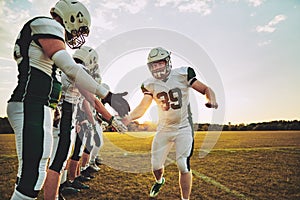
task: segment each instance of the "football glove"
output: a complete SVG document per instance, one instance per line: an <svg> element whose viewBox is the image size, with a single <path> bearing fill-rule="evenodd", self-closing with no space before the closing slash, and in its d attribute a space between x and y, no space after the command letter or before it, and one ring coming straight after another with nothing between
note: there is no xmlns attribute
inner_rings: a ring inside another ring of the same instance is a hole
<svg viewBox="0 0 300 200"><path fill-rule="evenodd" d="M129 113L130 109L130 107L126 99L123 98L124 95L125 97L128 93L129 92L118 93L114 94L114 93L109 92L107 96L103 99L102 98L102 102L103 104L107 103L117 112L120 117L123 117Z"/></svg>
<svg viewBox="0 0 300 200"><path fill-rule="evenodd" d="M218 104L217 103L213 103L209 102L204 105L208 108L213 108L217 109L218 108Z"/></svg>
<svg viewBox="0 0 300 200"><path fill-rule="evenodd" d="M111 116L113 117L109 120L109 124L115 128L119 133L124 133L128 131L127 126L126 126L121 122L122 121L116 118L117 117Z"/></svg>

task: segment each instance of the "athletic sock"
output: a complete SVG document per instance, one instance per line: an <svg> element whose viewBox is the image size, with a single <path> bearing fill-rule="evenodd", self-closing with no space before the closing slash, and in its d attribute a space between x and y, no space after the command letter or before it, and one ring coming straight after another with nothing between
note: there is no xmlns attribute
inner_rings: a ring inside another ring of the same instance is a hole
<svg viewBox="0 0 300 200"><path fill-rule="evenodd" d="M162 177L158 180L155 181L159 184L161 184L162 183L163 177Z"/></svg>
<svg viewBox="0 0 300 200"><path fill-rule="evenodd" d="M13 194L11 198L11 200L33 200L37 198L32 198L25 195L24 195L15 189Z"/></svg>
<svg viewBox="0 0 300 200"><path fill-rule="evenodd" d="M61 175L61 179L60 184L63 184L67 179L67 174L68 170L63 170L63 171Z"/></svg>

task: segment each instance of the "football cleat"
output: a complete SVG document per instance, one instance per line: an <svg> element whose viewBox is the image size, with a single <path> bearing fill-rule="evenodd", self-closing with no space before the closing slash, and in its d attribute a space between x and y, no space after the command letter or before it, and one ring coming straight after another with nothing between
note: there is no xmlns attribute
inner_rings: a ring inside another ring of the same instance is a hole
<svg viewBox="0 0 300 200"><path fill-rule="evenodd" d="M86 170L81 171L81 175L85 177L90 177L88 178L92 179L96 177L92 175L89 171L85 169Z"/></svg>
<svg viewBox="0 0 300 200"><path fill-rule="evenodd" d="M59 195L58 200L66 200L64 196L63 197L62 193L59 192Z"/></svg>
<svg viewBox="0 0 300 200"><path fill-rule="evenodd" d="M80 190L72 187L72 186L71 182L67 180L67 181L60 185L59 190L59 192L62 196L65 195L78 194L76 193L80 192Z"/></svg>
<svg viewBox="0 0 300 200"><path fill-rule="evenodd" d="M84 182L92 180L90 179L92 178L88 177L82 175L78 175L80 176L76 177L77 180L81 182Z"/></svg>
<svg viewBox="0 0 300 200"><path fill-rule="evenodd" d="M89 163L89 167L90 167L94 170L92 171L98 172L100 169L101 168L97 166L95 162L91 162Z"/></svg>
<svg viewBox="0 0 300 200"><path fill-rule="evenodd" d="M77 176L72 183L71 183L73 188L80 189L89 189L89 186L84 184L77 179Z"/></svg>
<svg viewBox="0 0 300 200"><path fill-rule="evenodd" d="M164 184L165 183L165 179L166 178L162 177L162 183L159 183L155 182L155 183L151 188L150 193L150 197L156 197L158 194L161 188Z"/></svg>
<svg viewBox="0 0 300 200"><path fill-rule="evenodd" d="M89 166L86 168L86 172L87 171L92 174L93 173L97 172L93 167Z"/></svg>
<svg viewBox="0 0 300 200"><path fill-rule="evenodd" d="M103 160L102 159L100 156L97 156L95 160L95 162L97 165L101 165Z"/></svg>

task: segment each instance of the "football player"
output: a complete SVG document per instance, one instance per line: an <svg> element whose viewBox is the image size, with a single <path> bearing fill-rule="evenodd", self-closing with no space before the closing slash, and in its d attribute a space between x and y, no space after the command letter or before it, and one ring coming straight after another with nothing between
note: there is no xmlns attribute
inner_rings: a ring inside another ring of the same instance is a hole
<svg viewBox="0 0 300 200"><path fill-rule="evenodd" d="M157 103L158 108L159 120L156 134L152 142L151 157L152 170L156 181L150 191L150 197L154 197L158 195L160 189L165 182L163 175L164 171L164 164L168 154L173 144L175 145L176 153L176 160L179 172L179 183L181 191L181 195L182 199L189 199L190 197L192 182L192 175L190 165L190 160L193 150L193 126L189 101L189 87L206 96L207 100L206 106L210 108L218 108L214 92L208 86L197 80L195 72L191 67L183 67L172 69L170 52L163 48L158 47L151 50L148 56L148 67L153 77L148 79L143 83L141 88L144 96L139 105L127 116L123 120L124 124L129 124L130 121L137 119L143 116L153 100Z"/></svg>
<svg viewBox="0 0 300 200"><path fill-rule="evenodd" d="M74 152L72 157L77 159L70 159L68 165L70 180L66 179L68 173L65 169L67 161L75 144L81 146L81 140L75 142L75 139L71 140L71 127L75 125L74 121L79 110L77 111L78 107L83 108L79 105L91 105L99 112L106 115L105 119L110 119L109 123L116 127L119 132L123 132L127 129L122 124L109 114L99 99L93 94L87 91L63 73L62 74L62 89L63 93L62 104L62 115L60 123L59 141L57 145L52 148L56 150L56 154L50 160L50 165L45 185L45 193L48 194L54 195L53 191L59 192L50 187L46 187L49 179L50 183L53 179L53 174L58 175L62 172L62 177L60 190L63 191L65 186L69 188L72 187L76 189L80 189L89 188L75 179L76 175L75 173L80 156L76 151L74 156ZM98 56L95 50L87 46L83 46L75 50L73 58L75 62L80 64L83 69L89 73L89 70L98 66ZM91 114L89 120L95 127L95 122ZM129 107L127 100L122 100L124 101L123 105ZM124 108L116 110L121 113L124 113ZM89 108L84 111L89 114L90 112ZM118 94L113 94L116 96L122 96ZM74 151L77 150L76 145ZM74 143L70 144L72 140Z"/></svg>
<svg viewBox="0 0 300 200"><path fill-rule="evenodd" d="M14 130L16 142L16 146L18 158L18 169L16 186L12 195L11 199L35 199L38 195L44 184L46 176L46 171L48 159L51 153L52 145L52 126L53 120L52 109L56 107L61 95L61 84L58 75L59 70L63 71L69 78L88 91L94 93L110 102L116 106L124 103L124 99L111 93L96 82L84 71L80 65L76 64L72 58L66 50L66 44L72 49L81 47L85 42L85 38L89 35L89 28L91 23L90 14L84 5L76 0L59 0L50 12L53 18L45 17L36 17L25 23L18 36L14 48L14 58L18 65L18 82L8 102L7 109L7 113L9 121ZM59 172L54 171L50 173L48 184L52 191L56 190ZM104 114L106 111L104 106L97 105L107 120L112 119L110 114ZM114 119L114 123L122 129L122 124ZM49 199L46 193L45 199Z"/></svg>

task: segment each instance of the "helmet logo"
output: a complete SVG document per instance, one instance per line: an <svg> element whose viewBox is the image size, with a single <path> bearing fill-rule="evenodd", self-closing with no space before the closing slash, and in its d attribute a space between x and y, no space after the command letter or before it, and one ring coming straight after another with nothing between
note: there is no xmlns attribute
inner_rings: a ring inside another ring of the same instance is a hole
<svg viewBox="0 0 300 200"><path fill-rule="evenodd" d="M154 50L150 52L149 57L153 58L154 57L158 55L159 54L159 50L158 49L154 49Z"/></svg>
<svg viewBox="0 0 300 200"><path fill-rule="evenodd" d="M79 18L79 23L83 23L84 17L83 19L83 14L80 12L79 11L76 17L77 18Z"/></svg>

